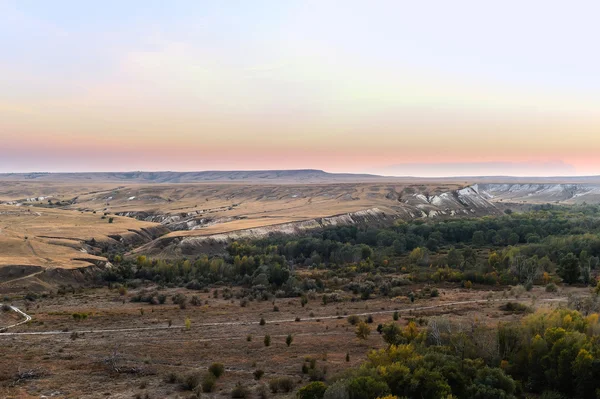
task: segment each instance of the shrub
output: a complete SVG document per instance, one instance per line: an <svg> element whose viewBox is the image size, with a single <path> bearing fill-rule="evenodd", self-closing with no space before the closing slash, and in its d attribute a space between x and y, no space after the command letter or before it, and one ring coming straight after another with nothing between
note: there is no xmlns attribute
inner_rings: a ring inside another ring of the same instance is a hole
<svg viewBox="0 0 600 399"><path fill-rule="evenodd" d="M399 312L397 311L395 311L393 315L393 319L394 321L398 321L399 319Z"/></svg>
<svg viewBox="0 0 600 399"><path fill-rule="evenodd" d="M371 330L367 323L363 322L360 322L357 327L356 330L356 335L359 339L366 340L370 334Z"/></svg>
<svg viewBox="0 0 600 399"><path fill-rule="evenodd" d="M546 284L545 291L550 293L554 293L558 291L558 287L553 283Z"/></svg>
<svg viewBox="0 0 600 399"><path fill-rule="evenodd" d="M216 379L215 375L209 372L210 373L207 373L203 376L201 386L202 384L202 391L206 393L212 392L216 383L217 377Z"/></svg>
<svg viewBox="0 0 600 399"><path fill-rule="evenodd" d="M273 393L288 393L292 391L294 387L294 383L292 379L288 377L283 377L274 379L269 382L269 387Z"/></svg>
<svg viewBox="0 0 600 399"><path fill-rule="evenodd" d="M293 338L291 334L287 334L289 335L286 338L286 345L289 347L293 341Z"/></svg>
<svg viewBox="0 0 600 399"><path fill-rule="evenodd" d="M159 294L157 297L159 304L164 304L166 302L167 296L163 294Z"/></svg>
<svg viewBox="0 0 600 399"><path fill-rule="evenodd" d="M434 287L431 291L430 296L433 297L438 297L439 295L439 293L437 289L435 288Z"/></svg>
<svg viewBox="0 0 600 399"><path fill-rule="evenodd" d="M254 375L255 380L259 380L263 377L264 373L264 371L260 369L258 369L253 372L253 377Z"/></svg>
<svg viewBox="0 0 600 399"><path fill-rule="evenodd" d="M366 320L366 322L370 324L373 323L374 320L373 319L372 315L369 315Z"/></svg>
<svg viewBox="0 0 600 399"><path fill-rule="evenodd" d="M224 373L225 369L223 364L221 363L212 363L208 369L209 372L213 374L216 378L218 378Z"/></svg>
<svg viewBox="0 0 600 399"><path fill-rule="evenodd" d="M316 369L311 369L308 374L309 376L310 381L324 381L325 379L325 374L326 368L320 369L314 368Z"/></svg>
<svg viewBox="0 0 600 399"><path fill-rule="evenodd" d="M249 392L247 388L243 386L240 382L237 382L231 393L231 397L234 398L245 398L249 396Z"/></svg>
<svg viewBox="0 0 600 399"><path fill-rule="evenodd" d="M259 324L259 325L264 326L266 323L265 319L263 318L261 318Z"/></svg>
<svg viewBox="0 0 600 399"><path fill-rule="evenodd" d="M501 306L501 310L517 313L531 312L531 309L527 306L521 303L515 302L509 302Z"/></svg>
<svg viewBox="0 0 600 399"><path fill-rule="evenodd" d="M29 301L35 301L40 297L35 293L31 292L27 292L25 296L25 299Z"/></svg>
<svg viewBox="0 0 600 399"><path fill-rule="evenodd" d="M82 312L78 313L73 313L72 315L73 319L78 321L80 320L84 320L88 318L88 313L85 313Z"/></svg>
<svg viewBox="0 0 600 399"><path fill-rule="evenodd" d="M184 389L192 391L193 390L200 385L201 380L201 376L199 373L195 372L195 373L188 374L183 380L183 387Z"/></svg>
<svg viewBox="0 0 600 399"><path fill-rule="evenodd" d="M256 390L256 393L259 399L267 399L269 395L268 394L268 390L266 385L262 384L258 386Z"/></svg>
<svg viewBox="0 0 600 399"><path fill-rule="evenodd" d="M201 305L201 301L199 297L195 295L191 297L190 303L194 306L199 306Z"/></svg>
<svg viewBox="0 0 600 399"><path fill-rule="evenodd" d="M358 316L354 315L351 315L347 317L347 319L348 323L354 326L355 325L356 325L360 322L360 318Z"/></svg>
<svg viewBox="0 0 600 399"><path fill-rule="evenodd" d="M177 382L179 379L178 375L176 373L172 372L171 372L165 376L165 382L168 383L172 384Z"/></svg>
<svg viewBox="0 0 600 399"><path fill-rule="evenodd" d="M269 334L265 335L264 340L264 344L266 347L270 346L271 342L271 338Z"/></svg>
<svg viewBox="0 0 600 399"><path fill-rule="evenodd" d="M297 394L297 399L322 399L326 391L327 387L324 383L319 381L315 381L310 383L299 390Z"/></svg>
<svg viewBox="0 0 600 399"><path fill-rule="evenodd" d="M3 304L2 307L2 311L7 312L11 310L11 307L7 304Z"/></svg>
<svg viewBox="0 0 600 399"><path fill-rule="evenodd" d="M189 317L186 317L185 322L185 327L187 330L191 329L191 321Z"/></svg>
<svg viewBox="0 0 600 399"><path fill-rule="evenodd" d="M324 395L324 399L348 399L350 396L347 385L348 385L348 380L338 380L329 386L326 391Z"/></svg>

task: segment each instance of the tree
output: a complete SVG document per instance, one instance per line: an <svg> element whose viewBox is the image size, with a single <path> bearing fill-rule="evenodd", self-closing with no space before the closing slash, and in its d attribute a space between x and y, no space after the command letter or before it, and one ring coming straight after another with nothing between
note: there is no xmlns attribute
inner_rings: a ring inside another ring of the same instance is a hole
<svg viewBox="0 0 600 399"><path fill-rule="evenodd" d="M453 247L449 250L447 257L447 265L453 268L460 268L462 265L464 259L461 253Z"/></svg>
<svg viewBox="0 0 600 399"><path fill-rule="evenodd" d="M293 341L293 338L291 334L288 334L286 338L286 345L289 347Z"/></svg>
<svg viewBox="0 0 600 399"><path fill-rule="evenodd" d="M357 326L356 331L356 335L359 339L366 340L370 334L371 330L367 323L361 321Z"/></svg>
<svg viewBox="0 0 600 399"><path fill-rule="evenodd" d="M563 279L566 283L571 284L576 282L579 278L580 274L580 269L579 260L571 251L560 259L559 268L559 274Z"/></svg>
<svg viewBox="0 0 600 399"><path fill-rule="evenodd" d="M420 264L424 262L426 254L426 250L420 247L416 247L418 248L413 249L410 254L409 257L409 261L414 264Z"/></svg>
<svg viewBox="0 0 600 399"><path fill-rule="evenodd" d="M489 266L495 269L499 267L501 265L502 261L502 257L496 252L492 252L489 257L488 260Z"/></svg>
<svg viewBox="0 0 600 399"><path fill-rule="evenodd" d="M374 399L385 396L391 393L388 385L384 382L375 380L373 377L358 377L349 381L348 386L348 391L350 394L350 399Z"/></svg>
<svg viewBox="0 0 600 399"><path fill-rule="evenodd" d="M474 246L480 247L484 245L485 245L485 235L483 231L479 230L473 233L472 240Z"/></svg>
<svg viewBox="0 0 600 399"><path fill-rule="evenodd" d="M397 345L406 341L402 335L401 327L394 323L390 323L383 326L382 332L382 336L385 342L390 345Z"/></svg>

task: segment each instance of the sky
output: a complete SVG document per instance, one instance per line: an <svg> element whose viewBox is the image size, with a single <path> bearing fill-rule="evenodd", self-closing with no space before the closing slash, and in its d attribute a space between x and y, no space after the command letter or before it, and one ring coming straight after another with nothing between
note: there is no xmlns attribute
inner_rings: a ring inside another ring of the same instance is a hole
<svg viewBox="0 0 600 399"><path fill-rule="evenodd" d="M462 1L345 0L161 1L78 1L0 0L0 172L157 171L242 170L315 168L329 171L422 176L476 175L600 175L600 54L598 50L600 1Z"/></svg>

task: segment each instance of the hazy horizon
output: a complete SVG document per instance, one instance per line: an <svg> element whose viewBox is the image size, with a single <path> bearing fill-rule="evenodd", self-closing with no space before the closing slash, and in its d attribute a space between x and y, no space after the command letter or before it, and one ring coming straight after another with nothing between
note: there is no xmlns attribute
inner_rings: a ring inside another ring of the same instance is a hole
<svg viewBox="0 0 600 399"><path fill-rule="evenodd" d="M4 172L0 171L0 175L19 175L48 174L91 174L146 173L180 173L235 172L286 172L309 171L322 172L330 174L369 175L377 177L392 178L423 178L434 179L438 178L442 179L451 178L557 178L582 178L599 177L600 175L554 174L504 174L500 173L494 174L473 174L463 173L439 175L434 172L422 174L408 174L395 173L397 174L366 172L362 173L356 172L346 172L342 171L336 172L321 169L307 168L299 168L297 169L217 169L195 170L125 170L69 171L55 172L40 170L22 172ZM422 166L417 163L417 167ZM461 167L465 168L464 163Z"/></svg>
<svg viewBox="0 0 600 399"><path fill-rule="evenodd" d="M319 169L335 172L422 176L495 175L528 176L600 176L600 57L594 50L600 30L596 20L600 4L586 0L567 4L556 2L398 1L305 1L271 2L144 1L88 3L65 1L0 0L0 172L53 172L155 170L240 170Z"/></svg>

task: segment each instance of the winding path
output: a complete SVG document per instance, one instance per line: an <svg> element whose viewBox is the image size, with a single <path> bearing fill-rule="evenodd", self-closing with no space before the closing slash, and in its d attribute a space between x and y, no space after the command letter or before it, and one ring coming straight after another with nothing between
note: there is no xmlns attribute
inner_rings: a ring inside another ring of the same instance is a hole
<svg viewBox="0 0 600 399"><path fill-rule="evenodd" d="M8 329L13 328L25 323L29 322L32 318L27 314L22 311L18 308L14 306L10 305L8 305L13 311L19 314L25 318L21 321L15 324L4 327L0 327L0 331L4 331ZM4 305L0 303L0 307ZM1 336L4 333L0 333Z"/></svg>
<svg viewBox="0 0 600 399"><path fill-rule="evenodd" d="M96 333L111 333L132 332L154 330L164 330L182 328L186 327L182 325L166 326L136 327L129 328L81 330L75 331L61 331L57 330L49 331L27 332L1 332L0 337L11 336L52 335L60 335L76 333L83 333L87 334ZM364 316L384 314L390 314L396 312L410 312L437 309L447 307L454 307L481 303L500 302L524 302L525 300L503 298L501 299L491 299L473 300L452 302L433 305L391 310L359 313L355 313L356 316ZM214 322L212 323L203 323L193 324L191 328L197 328L211 326L234 326L259 324L259 322ZM24 324L33 318L14 306L10 306L12 310L25 317L25 320L13 325L6 327L0 329L2 331ZM312 317L301 319L299 321L313 321L333 319L343 319L348 316L332 315L326 316ZM267 324L291 323L299 322L295 319L281 319L266 321ZM566 301L568 298L554 298L550 299L539 299L538 302L559 302ZM212 338L216 340L219 338Z"/></svg>

